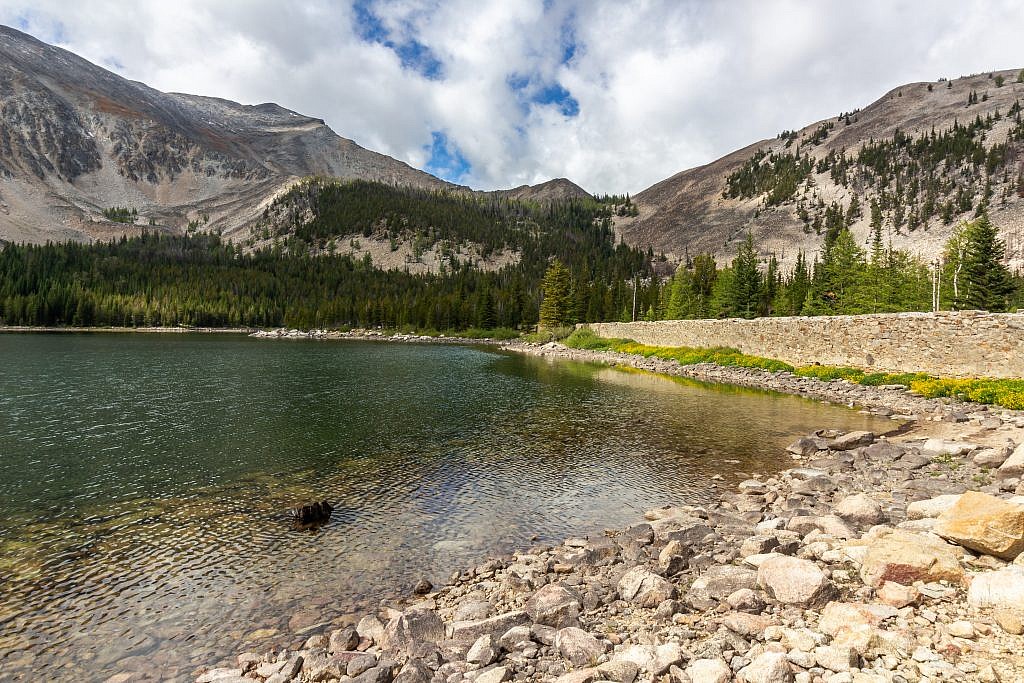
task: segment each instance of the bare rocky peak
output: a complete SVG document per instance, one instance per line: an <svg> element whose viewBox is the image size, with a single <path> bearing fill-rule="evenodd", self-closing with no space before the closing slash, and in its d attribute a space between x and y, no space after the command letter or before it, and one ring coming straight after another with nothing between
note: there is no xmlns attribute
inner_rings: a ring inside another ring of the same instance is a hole
<svg viewBox="0 0 1024 683"><path fill-rule="evenodd" d="M790 137L762 140L704 166L685 170L650 187L633 197L639 208L639 216L616 219L616 229L630 244L665 252L680 259L706 250L725 263L734 256L737 242L751 230L763 254L774 253L790 266L800 249L811 255L819 251L823 237L798 215L799 207L804 206L813 222L815 206L837 204L847 210L856 195L863 214L850 226L855 236L866 246L869 239L870 201L879 198L879 187L852 169L847 184L836 182L829 171L811 173L810 183L802 183L790 201L767 207L764 196L726 198L727 178L758 153L792 153L797 147L816 162L833 152L853 159L866 143L892 138L898 130L912 138L935 131L941 132L999 112L1002 117L980 136L987 151L997 144L1007 144L1006 157L989 179L992 193L987 210L995 223L1002 228L1012 266L1024 266L1024 201L1017 180L1024 157L1024 144L1007 140L1012 122L1007 115L1018 99L1024 105L1024 83L1019 83L1016 69L929 83L911 83L894 89L863 109L805 126ZM961 221L971 219L984 192L986 173L941 165L943 187L937 200L953 196L962 188L971 195L971 210L955 212L950 222L935 214L910 230L906 222L897 228L892 210L885 212L884 233L893 245L929 259L939 254L952 229ZM926 199L924 189L913 199L905 195L901 202L907 213ZM815 134L827 126L827 136L814 143ZM973 92L979 101L967 106ZM892 184L885 190L891 194L897 190Z"/></svg>
<svg viewBox="0 0 1024 683"><path fill-rule="evenodd" d="M141 227L113 224L101 217L103 208L125 206L138 210L140 221L171 232L183 231L190 222L231 233L249 223L271 197L299 177L314 175L363 179L428 188L455 188L451 184L336 135L321 119L304 116L275 104L245 105L221 99L160 91L120 77L65 50L47 44L11 28L0 26L0 237L15 240L94 239L141 231Z"/></svg>
<svg viewBox="0 0 1024 683"><path fill-rule="evenodd" d="M514 199L538 201L542 202L546 201L587 198L592 196L579 186L566 178L557 178L533 186L525 185L507 190L499 190L494 193Z"/></svg>

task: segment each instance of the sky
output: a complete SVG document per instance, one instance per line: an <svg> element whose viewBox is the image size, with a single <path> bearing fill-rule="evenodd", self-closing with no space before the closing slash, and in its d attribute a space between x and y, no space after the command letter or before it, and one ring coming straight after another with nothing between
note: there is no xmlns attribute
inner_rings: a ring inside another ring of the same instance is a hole
<svg viewBox="0 0 1024 683"><path fill-rule="evenodd" d="M635 193L684 169L704 164L752 142L866 105L899 84L1024 66L1024 0L724 0L703 2L682 0L291 0L0 0L0 22L72 51L123 76L163 90L221 97L249 104L272 102L325 121L340 135L446 179L480 189L507 188L566 176L593 193Z"/></svg>

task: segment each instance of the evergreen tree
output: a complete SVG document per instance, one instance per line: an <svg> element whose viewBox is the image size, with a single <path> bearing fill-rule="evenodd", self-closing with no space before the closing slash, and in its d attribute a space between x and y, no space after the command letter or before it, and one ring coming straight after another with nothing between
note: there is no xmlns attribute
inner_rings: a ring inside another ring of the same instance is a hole
<svg viewBox="0 0 1024 683"><path fill-rule="evenodd" d="M555 258L545 273L542 284L543 299L540 308L539 325L544 328L550 328L564 326L570 323L572 299L572 285L570 272L560 260Z"/></svg>
<svg viewBox="0 0 1024 683"><path fill-rule="evenodd" d="M789 315L800 315L811 285L811 278L803 251L799 251L795 266L786 286L784 299L785 303L784 314Z"/></svg>
<svg viewBox="0 0 1024 683"><path fill-rule="evenodd" d="M976 309L988 311L1005 311L1014 289L1014 284L1009 271L1002 261L1005 254L1005 244L998 236L998 230L991 222L986 213L976 220L968 224L966 230L967 245L964 258L962 307L966 309Z"/></svg>
<svg viewBox="0 0 1024 683"><path fill-rule="evenodd" d="M753 317L758 314L761 297L762 279L758 266L758 257L754 245L752 233L748 232L746 238L739 246L737 250L737 255L733 262L732 295L732 309L736 314L749 318Z"/></svg>

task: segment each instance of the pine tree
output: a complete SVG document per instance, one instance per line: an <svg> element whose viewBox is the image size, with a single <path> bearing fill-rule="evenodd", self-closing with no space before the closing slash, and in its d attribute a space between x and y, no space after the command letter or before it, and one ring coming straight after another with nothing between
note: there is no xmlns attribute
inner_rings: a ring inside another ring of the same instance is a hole
<svg viewBox="0 0 1024 683"><path fill-rule="evenodd" d="M570 312L572 304L572 296L571 275L568 269L559 259L555 257L545 274L542 285L543 299L540 307L539 326L545 328L561 327L570 323Z"/></svg>
<svg viewBox="0 0 1024 683"><path fill-rule="evenodd" d="M785 288L786 315L800 315L811 284L811 280L803 251L799 251L794 269Z"/></svg>
<svg viewBox="0 0 1024 683"><path fill-rule="evenodd" d="M761 273L758 268L758 259L753 240L752 233L748 232L746 238L739 246L737 250L737 255L733 262L732 303L733 310L738 314L748 318L753 317L758 314L762 283Z"/></svg>
<svg viewBox="0 0 1024 683"><path fill-rule="evenodd" d="M991 222L987 214L983 214L976 220L968 224L966 230L967 245L964 258L963 308L991 311L1005 311L1014 289L1014 285L1009 271L1002 261L1005 254L1005 244L998 236L998 230Z"/></svg>

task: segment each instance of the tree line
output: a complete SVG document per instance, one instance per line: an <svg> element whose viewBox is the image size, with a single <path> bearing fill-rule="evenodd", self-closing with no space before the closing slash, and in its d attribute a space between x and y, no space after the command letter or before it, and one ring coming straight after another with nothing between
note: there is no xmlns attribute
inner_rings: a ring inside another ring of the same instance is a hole
<svg viewBox="0 0 1024 683"><path fill-rule="evenodd" d="M373 327L457 330L473 327L527 329L537 324L541 300L540 282L552 258L566 264L573 282L572 316L582 322L616 318L633 294L627 284L633 276L650 277L652 255L615 241L607 216L607 207L593 200L569 200L541 205L507 200L466 200L407 191L375 183L357 183L340 196L334 186L322 199L321 211L259 249L233 244L207 232L174 237L155 232L107 243L7 244L0 251L0 323L12 325L278 327ZM481 270L453 257L440 273L415 275L403 270L379 270L369 257L358 258L313 247L312 242L384 225L410 226L441 239L472 240L491 248L515 249L519 261L496 271ZM502 226L515 224L518 230L502 233Z"/></svg>
<svg viewBox="0 0 1024 683"><path fill-rule="evenodd" d="M822 253L811 261L801 251L791 272L783 274L774 255L760 257L751 233L747 234L730 263L719 265L711 254L699 254L678 267L673 277L634 281L637 305L624 307L615 321L644 320L811 315L842 315L915 311L976 309L998 312L1024 306L1024 277L1011 273L1004 263L1005 245L986 213L957 227L948 241L940 263L928 263L883 243L880 226L874 229L869 249L861 248L843 221L826 233ZM578 321L565 302L571 300L573 283L557 262L549 268L544 282L546 308L541 311L541 321L554 326Z"/></svg>

